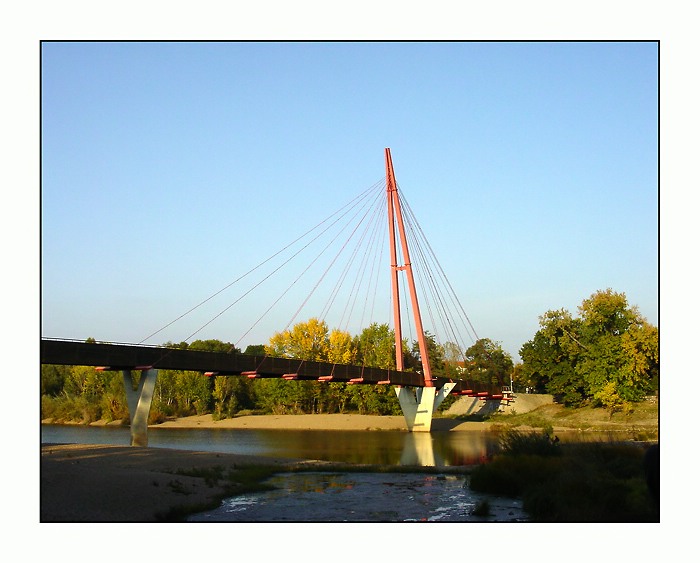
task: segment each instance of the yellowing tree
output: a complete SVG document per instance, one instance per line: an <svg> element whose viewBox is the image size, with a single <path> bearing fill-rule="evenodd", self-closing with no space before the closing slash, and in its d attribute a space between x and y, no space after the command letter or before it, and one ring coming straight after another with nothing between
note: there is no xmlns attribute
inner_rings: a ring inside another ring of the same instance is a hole
<svg viewBox="0 0 700 563"><path fill-rule="evenodd" d="M353 364L354 360L353 337L347 332L337 329L331 331L329 338L329 351L327 360L332 363L343 364Z"/></svg>
<svg viewBox="0 0 700 563"><path fill-rule="evenodd" d="M273 335L270 340L269 345L265 346L265 353L271 356L300 359L310 361L327 361L330 347L328 328L326 323L312 317L309 321L296 324L293 328Z"/></svg>

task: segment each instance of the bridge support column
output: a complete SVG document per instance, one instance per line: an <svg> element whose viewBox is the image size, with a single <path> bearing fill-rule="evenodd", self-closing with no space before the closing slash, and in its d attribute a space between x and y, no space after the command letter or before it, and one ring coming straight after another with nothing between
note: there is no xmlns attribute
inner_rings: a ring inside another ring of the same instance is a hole
<svg viewBox="0 0 700 563"><path fill-rule="evenodd" d="M147 426L148 428L148 418L152 402L158 371L155 369L143 369L138 384L134 390L133 372L130 370L122 370L130 418L131 442L131 446L137 446L146 447L148 443Z"/></svg>
<svg viewBox="0 0 700 563"><path fill-rule="evenodd" d="M402 387L396 387L395 389L409 432L431 432L432 418L435 411L454 387L457 383L447 383L438 389L434 387L418 387L414 388Z"/></svg>

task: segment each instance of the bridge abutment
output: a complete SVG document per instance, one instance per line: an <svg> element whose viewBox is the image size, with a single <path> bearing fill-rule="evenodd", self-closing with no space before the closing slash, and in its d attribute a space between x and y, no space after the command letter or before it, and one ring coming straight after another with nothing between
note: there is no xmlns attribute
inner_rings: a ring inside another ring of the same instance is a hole
<svg viewBox="0 0 700 563"><path fill-rule="evenodd" d="M148 443L148 420L154 392L158 371L157 369L143 369L137 385L134 385L133 370L122 370L130 418L131 446L147 447Z"/></svg>
<svg viewBox="0 0 700 563"><path fill-rule="evenodd" d="M406 387L396 387L395 389L409 432L431 432L432 418L434 413L457 383L445 383L441 388L429 387L418 387L414 388Z"/></svg>

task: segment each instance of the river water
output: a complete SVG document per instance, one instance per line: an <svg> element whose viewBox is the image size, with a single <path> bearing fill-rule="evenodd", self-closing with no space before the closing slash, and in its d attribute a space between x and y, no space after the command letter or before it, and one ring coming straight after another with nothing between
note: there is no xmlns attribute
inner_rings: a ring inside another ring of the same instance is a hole
<svg viewBox="0 0 700 563"><path fill-rule="evenodd" d="M148 427L149 446L154 447L288 458L294 458L365 464L433 466L437 467L475 465L487 459L497 448L497 436L487 432L448 432L414 433L394 431L273 430L235 429L192 429ZM126 426L41 425L41 442L130 445L130 430Z"/></svg>
<svg viewBox="0 0 700 563"><path fill-rule="evenodd" d="M475 493L469 489L467 476L444 473L371 473L307 472L278 474L269 479L275 490L225 499L217 509L189 517L192 522L447 522L516 522L528 520L519 500ZM497 447L497 436L486 432L435 432L427 434L387 431L344 431L221 429L180 429L149 427L149 447L230 453L249 455L397 466L415 465L441 467L475 465L485 460ZM70 443L130 445L130 430L126 427L41 425L41 441L48 443ZM486 516L475 515L476 508L488 504Z"/></svg>

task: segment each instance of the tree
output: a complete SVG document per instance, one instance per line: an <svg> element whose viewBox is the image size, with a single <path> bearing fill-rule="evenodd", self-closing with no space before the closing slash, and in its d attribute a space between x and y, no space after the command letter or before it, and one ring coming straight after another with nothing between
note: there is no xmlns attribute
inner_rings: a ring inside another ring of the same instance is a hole
<svg viewBox="0 0 700 563"><path fill-rule="evenodd" d="M328 356L329 345L328 328L326 323L312 317L309 321L296 324L293 328L273 335L265 349L266 354L272 356L300 359L310 361L325 361Z"/></svg>
<svg viewBox="0 0 700 563"><path fill-rule="evenodd" d="M41 365L40 376L41 395L58 396L63 390L65 382L70 373L70 366L60 365L49 365L47 364Z"/></svg>
<svg viewBox="0 0 700 563"><path fill-rule="evenodd" d="M307 321L298 323L292 329L273 334L264 352L271 356L322 362L328 361L331 345L327 324L316 318L312 318ZM263 409L276 414L287 413L311 413L323 408L325 404L324 393L317 382L302 381L292 382L269 380L262 380L256 386L260 403ZM333 338L338 347L344 338L337 333ZM339 347L336 351L342 355Z"/></svg>
<svg viewBox="0 0 700 563"><path fill-rule="evenodd" d="M535 336L535 347L530 348L529 352L535 352L523 356L525 372L531 371L533 365L538 366L540 378L536 386L536 390L543 390L554 395L559 400L569 406L577 406L582 404L587 393L585 379L577 369L577 365L581 360L581 354L585 349L585 345L580 342L580 331L581 323L580 319L574 319L568 311L562 309L547 312L539 318L541 328ZM529 362L524 362L527 355Z"/></svg>
<svg viewBox="0 0 700 563"><path fill-rule="evenodd" d="M610 288L594 293L579 306L579 312L583 323L582 334L587 340L593 340L595 336L604 335L618 336L626 332L632 324L638 323L641 317L637 308L628 306L626 297L624 293L615 293Z"/></svg>
<svg viewBox="0 0 700 563"><path fill-rule="evenodd" d="M622 337L622 347L626 360L620 376L642 391L646 395L658 391L659 379L659 329L640 317L637 323L631 325L627 331Z"/></svg>
<svg viewBox="0 0 700 563"><path fill-rule="evenodd" d="M331 363L349 365L353 364L356 355L352 337L349 333L337 329L331 331L328 341L328 354L327 361Z"/></svg>
<svg viewBox="0 0 700 563"><path fill-rule="evenodd" d="M246 355L263 356L265 355L265 345L261 344L256 345L248 345L243 353Z"/></svg>
<svg viewBox="0 0 700 563"><path fill-rule="evenodd" d="M78 397L82 396L88 399L92 399L100 395L104 388L104 379L101 373L97 372L94 367L84 366L71 366L64 384L64 392L71 396Z"/></svg>
<svg viewBox="0 0 700 563"><path fill-rule="evenodd" d="M212 400L212 383L210 378L204 377L200 372L192 371L174 370L175 374L175 394L177 402L179 416L200 415L210 412Z"/></svg>
<svg viewBox="0 0 700 563"><path fill-rule="evenodd" d="M446 367L445 350L436 340L435 336L426 330L425 335L426 345L431 373L433 377L445 375ZM419 342L417 340L413 342L412 350L412 354L418 366L417 372L423 373Z"/></svg>
<svg viewBox="0 0 700 563"><path fill-rule="evenodd" d="M254 400L251 382L248 378L235 376L220 376L213 378L214 382L212 392L212 396L214 404L214 418L217 419L232 417L241 410L252 409L254 405Z"/></svg>
<svg viewBox="0 0 700 563"><path fill-rule="evenodd" d="M152 411L160 412L165 416L172 416L177 414L177 373L173 370L159 370L153 397Z"/></svg>
<svg viewBox="0 0 700 563"><path fill-rule="evenodd" d="M523 345L520 352L523 361L522 374L569 406L578 406L588 402L608 408L612 412L641 399L646 394L655 390L658 385L658 330L643 318L636 307L628 305L625 294L607 290L595 292L578 307L580 318L574 318L565 310L549 311L540 317L540 328L531 341Z"/></svg>
<svg viewBox="0 0 700 563"><path fill-rule="evenodd" d="M649 382L658 366L658 332L645 321L635 306L629 306L625 294L606 289L595 293L578 307L582 319L581 332L582 338L587 344L582 354L583 358L578 369L588 384L588 392L594 402L614 411L624 407L627 403L639 401L650 389Z"/></svg>
<svg viewBox="0 0 700 563"><path fill-rule="evenodd" d="M129 413L122 373L115 371L102 372L102 377L104 380L104 390L99 398L101 410L100 418L109 421L113 421L120 420L125 422L129 421Z"/></svg>
<svg viewBox="0 0 700 563"><path fill-rule="evenodd" d="M233 344L216 339L210 339L206 340L196 340L189 344L188 349L195 351L204 351L226 353L240 353L240 350L236 348Z"/></svg>
<svg viewBox="0 0 700 563"><path fill-rule="evenodd" d="M541 330L535 334L534 339L521 346L520 355L522 359L521 376L527 386L534 388L536 392L543 393L547 392L553 394L566 405L576 405L580 403L583 392L583 383L577 380L577 375L575 371L575 359L562 349L561 342L550 338Z"/></svg>
<svg viewBox="0 0 700 563"><path fill-rule="evenodd" d="M390 329L388 324L384 324L372 323L369 327L365 328L355 340L355 346L357 350L357 362L362 365L384 369L394 369L396 368L394 331Z"/></svg>
<svg viewBox="0 0 700 563"><path fill-rule="evenodd" d="M320 398L318 406L318 412L335 413L345 413L352 398L347 390L348 387L346 383L338 382L327 382L329 383L319 384L320 390Z"/></svg>
<svg viewBox="0 0 700 563"><path fill-rule="evenodd" d="M453 342L448 341L442 346L445 365L445 376L450 377L456 377L458 374L458 365L463 361L464 355L459 345Z"/></svg>
<svg viewBox="0 0 700 563"><path fill-rule="evenodd" d="M508 353L504 351L501 345L487 338L478 339L465 353L465 373L467 378L476 382L487 385L497 385L501 386L508 382L513 369L513 362L511 357Z"/></svg>
<svg viewBox="0 0 700 563"><path fill-rule="evenodd" d="M389 415L397 415L401 414L401 409L393 387L388 385L361 385L347 385L347 392L351 398L352 404L360 414Z"/></svg>

